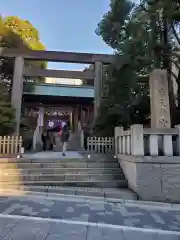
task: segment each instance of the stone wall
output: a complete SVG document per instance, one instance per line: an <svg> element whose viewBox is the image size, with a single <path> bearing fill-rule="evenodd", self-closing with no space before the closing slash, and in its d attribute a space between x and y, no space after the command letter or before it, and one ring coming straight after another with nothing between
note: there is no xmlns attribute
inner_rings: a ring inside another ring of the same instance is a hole
<svg viewBox="0 0 180 240"><path fill-rule="evenodd" d="M176 202L180 203L180 157L169 157L165 156L153 157L139 157L123 155L119 155L118 158L121 166L128 181L129 187L131 189L138 194L140 200L157 201Z"/></svg>

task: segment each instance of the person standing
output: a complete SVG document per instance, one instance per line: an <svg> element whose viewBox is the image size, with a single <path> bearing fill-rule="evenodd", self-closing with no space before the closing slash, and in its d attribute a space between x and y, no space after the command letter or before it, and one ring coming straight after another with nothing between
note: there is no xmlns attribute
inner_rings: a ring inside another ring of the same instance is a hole
<svg viewBox="0 0 180 240"><path fill-rule="evenodd" d="M61 139L62 143L62 155L65 156L66 156L66 154L68 143L70 133L69 132L69 128L67 123L62 129Z"/></svg>
<svg viewBox="0 0 180 240"><path fill-rule="evenodd" d="M43 131L41 138L42 139L43 147L43 151L46 151L47 149L48 136L46 131Z"/></svg>
<svg viewBox="0 0 180 240"><path fill-rule="evenodd" d="M85 124L83 131L84 137L84 147L87 152L88 146L88 137L90 137L90 133L88 128Z"/></svg>
<svg viewBox="0 0 180 240"><path fill-rule="evenodd" d="M55 137L53 133L54 132L49 132L49 138L50 143L49 146L50 144L49 149L51 151L55 150L54 149L55 144L56 145Z"/></svg>

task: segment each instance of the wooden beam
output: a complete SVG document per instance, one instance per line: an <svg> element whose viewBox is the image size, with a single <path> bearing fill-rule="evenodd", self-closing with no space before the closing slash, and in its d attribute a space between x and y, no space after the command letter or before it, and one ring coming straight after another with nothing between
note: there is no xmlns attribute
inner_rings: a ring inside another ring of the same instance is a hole
<svg viewBox="0 0 180 240"><path fill-rule="evenodd" d="M113 55L105 54L82 53L74 52L65 52L59 51L61 52L53 51L42 51L32 50L16 49L4 48L0 48L0 57L16 57L21 56L25 59L30 60L40 60L56 62L78 63L80 63L89 64L97 62L101 62L105 64L109 64L113 62Z"/></svg>
<svg viewBox="0 0 180 240"><path fill-rule="evenodd" d="M24 73L23 71L24 76L31 77L44 77L61 78L78 79L90 80L94 80L94 72L92 71L87 71L83 72L81 71L77 71L59 70L46 69L30 68L26 68L28 67L24 68Z"/></svg>

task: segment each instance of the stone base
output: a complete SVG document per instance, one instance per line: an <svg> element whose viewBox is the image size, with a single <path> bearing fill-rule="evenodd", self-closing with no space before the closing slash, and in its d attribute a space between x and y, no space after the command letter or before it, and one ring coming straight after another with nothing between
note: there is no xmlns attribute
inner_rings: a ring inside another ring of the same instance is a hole
<svg viewBox="0 0 180 240"><path fill-rule="evenodd" d="M138 157L123 155L119 155L118 160L121 166L128 181L129 188L136 192L141 200L156 201L162 201L180 203L180 157L167 157L163 156L157 157L147 157L149 156L142 157Z"/></svg>

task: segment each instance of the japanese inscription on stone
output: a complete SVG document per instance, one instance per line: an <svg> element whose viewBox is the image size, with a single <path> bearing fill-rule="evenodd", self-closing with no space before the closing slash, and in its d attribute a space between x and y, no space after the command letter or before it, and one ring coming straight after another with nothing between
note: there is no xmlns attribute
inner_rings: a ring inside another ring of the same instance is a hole
<svg viewBox="0 0 180 240"><path fill-rule="evenodd" d="M168 120L166 119L166 115L168 111L169 110L168 105L166 98L166 93L164 89L163 88L159 88L157 89L159 97L159 101L157 102L159 102L160 114L162 116L158 116L160 117L159 120L159 125L163 128L169 127L168 126Z"/></svg>
<svg viewBox="0 0 180 240"><path fill-rule="evenodd" d="M155 69L150 77L150 83L151 103L151 127L156 128L169 128L171 124L170 123L170 117L169 102L168 87L167 76L165 71L164 70L156 69L156 71Z"/></svg>

